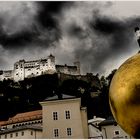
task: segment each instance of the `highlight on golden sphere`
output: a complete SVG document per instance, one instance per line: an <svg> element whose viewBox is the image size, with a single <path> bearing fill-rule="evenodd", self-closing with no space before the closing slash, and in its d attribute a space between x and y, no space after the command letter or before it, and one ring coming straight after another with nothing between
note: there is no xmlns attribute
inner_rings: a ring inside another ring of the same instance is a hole
<svg viewBox="0 0 140 140"><path fill-rule="evenodd" d="M117 122L122 128L127 133L135 138L140 138L140 54L136 54L124 62L119 68L116 72L112 79L109 91L109 102L112 113L114 117Z"/></svg>

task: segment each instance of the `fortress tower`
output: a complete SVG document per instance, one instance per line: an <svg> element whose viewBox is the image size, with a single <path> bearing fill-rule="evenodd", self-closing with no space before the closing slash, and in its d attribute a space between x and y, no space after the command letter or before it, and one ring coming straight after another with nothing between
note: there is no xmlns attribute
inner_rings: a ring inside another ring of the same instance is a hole
<svg viewBox="0 0 140 140"><path fill-rule="evenodd" d="M75 61L74 64L75 67L76 65L77 69L77 74L81 75L80 74L80 62L79 61Z"/></svg>
<svg viewBox="0 0 140 140"><path fill-rule="evenodd" d="M14 64L14 75L13 73L14 79L15 81L24 80L25 75L24 77L25 74L24 67L25 60L21 60L17 62Z"/></svg>
<svg viewBox="0 0 140 140"><path fill-rule="evenodd" d="M48 70L54 72L56 72L55 63L55 58L51 53L48 57Z"/></svg>

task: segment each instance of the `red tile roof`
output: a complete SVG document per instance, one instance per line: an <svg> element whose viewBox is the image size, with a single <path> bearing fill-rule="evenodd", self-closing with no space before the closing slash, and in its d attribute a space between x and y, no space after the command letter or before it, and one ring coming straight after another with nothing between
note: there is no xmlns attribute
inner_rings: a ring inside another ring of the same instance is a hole
<svg viewBox="0 0 140 140"><path fill-rule="evenodd" d="M42 110L38 110L29 112L21 113L20 113L16 115L15 116L8 119L8 121L0 121L0 126L4 126L5 125L18 123L23 122L35 120L40 119L42 119Z"/></svg>

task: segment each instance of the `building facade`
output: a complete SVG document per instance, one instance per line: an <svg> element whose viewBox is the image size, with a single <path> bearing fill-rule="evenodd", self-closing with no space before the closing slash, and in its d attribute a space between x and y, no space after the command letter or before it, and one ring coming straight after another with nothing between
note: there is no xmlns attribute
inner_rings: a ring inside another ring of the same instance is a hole
<svg viewBox="0 0 140 140"><path fill-rule="evenodd" d="M100 128L102 133L103 139L131 139L132 137L127 134L117 123L113 118L112 118L105 120L100 123L99 124Z"/></svg>
<svg viewBox="0 0 140 140"><path fill-rule="evenodd" d="M32 61L19 60L19 61L14 64L14 68L13 70L5 71L0 71L0 80L4 80L11 79L15 81L20 81L25 79L23 78L28 78L37 76L45 74L62 73L73 75L80 75L80 63L75 61L73 66L61 65L56 65L55 62L55 58L54 56L50 54L47 59L43 59Z"/></svg>
<svg viewBox="0 0 140 140"><path fill-rule="evenodd" d="M22 113L20 113L11 118L10 118L6 121L1 121L0 124L0 139L38 139L42 138L42 110L37 110L35 111L28 112Z"/></svg>
<svg viewBox="0 0 140 140"><path fill-rule="evenodd" d="M18 128L6 129L2 131L0 131L0 139L41 139L42 137L42 127L28 126L22 126Z"/></svg>
<svg viewBox="0 0 140 140"><path fill-rule="evenodd" d="M86 108L81 107L81 102L80 98L73 98L72 96L62 95L64 96L60 99L58 99L58 96L52 97L53 98L48 98L46 101L42 102L41 103L43 111L43 138L51 139L55 138L54 139L60 138L61 139L74 138L74 139L78 138L82 139L83 138L88 138L88 128L87 115Z"/></svg>
<svg viewBox="0 0 140 140"><path fill-rule="evenodd" d="M88 120L89 135L89 138L92 139L102 139L103 137L102 133L99 128L99 123L100 123L106 119L94 116L93 119Z"/></svg>

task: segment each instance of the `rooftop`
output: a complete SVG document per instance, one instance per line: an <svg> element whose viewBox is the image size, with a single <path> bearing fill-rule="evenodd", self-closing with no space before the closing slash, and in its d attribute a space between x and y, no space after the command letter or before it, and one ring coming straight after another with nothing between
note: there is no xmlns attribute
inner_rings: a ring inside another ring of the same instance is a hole
<svg viewBox="0 0 140 140"><path fill-rule="evenodd" d="M99 126L114 125L117 125L117 122L113 119L115 118L110 117L112 118L109 118L105 120L100 123L99 122Z"/></svg>
<svg viewBox="0 0 140 140"><path fill-rule="evenodd" d="M0 131L0 134L5 134L11 132L16 132L14 131L18 132L17 131L29 129L34 130L42 131L42 127L38 126L30 126L26 125L24 126L12 128L7 129L3 130Z"/></svg>
<svg viewBox="0 0 140 140"><path fill-rule="evenodd" d="M0 122L0 126L11 124L22 122L34 120L41 119L42 117L42 110L38 110L34 111L22 113L19 113L13 117L10 118L6 121L2 121Z"/></svg>
<svg viewBox="0 0 140 140"><path fill-rule="evenodd" d="M46 98L45 101L58 100L71 99L77 98L75 96L67 95L66 94L62 94L62 96L60 95L61 96L56 95L52 97Z"/></svg>
<svg viewBox="0 0 140 140"><path fill-rule="evenodd" d="M93 123L99 121L97 122L101 122L105 120L104 118L97 117L93 117L95 118L88 120L88 123Z"/></svg>

